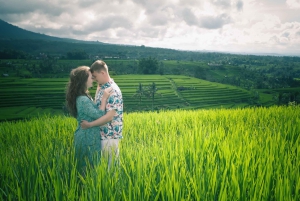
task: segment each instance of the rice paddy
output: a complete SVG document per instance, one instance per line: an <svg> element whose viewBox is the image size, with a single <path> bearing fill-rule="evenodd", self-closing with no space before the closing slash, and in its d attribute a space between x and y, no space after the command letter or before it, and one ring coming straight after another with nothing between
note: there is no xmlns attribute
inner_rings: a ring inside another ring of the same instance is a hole
<svg viewBox="0 0 300 201"><path fill-rule="evenodd" d="M248 100L251 98L250 92L239 88L207 81L185 76L175 75L120 75L112 77L122 90L124 102L124 112L145 111L152 111L152 103L155 110L190 109L229 108L246 107L251 105ZM34 78L24 79L9 77L2 77L0 80L0 114L0 121L11 120L17 120L34 117L38 115L49 114L54 115L63 114L65 95L65 87L68 81L68 78ZM149 97L143 96L140 98L135 95L140 82L145 89L154 82L158 90L153 103ZM96 87L89 91L94 95Z"/></svg>
<svg viewBox="0 0 300 201"><path fill-rule="evenodd" d="M0 123L0 200L231 200L286 200L293 201L300 200L300 152L299 148L300 118L300 109L297 105L287 107L249 108L198 110L182 110L151 112L124 113L124 129L120 147L120 157L119 164L108 170L104 159L84 177L80 177L75 167L73 144L73 134L77 125L75 118L60 116L46 116L24 121Z"/></svg>

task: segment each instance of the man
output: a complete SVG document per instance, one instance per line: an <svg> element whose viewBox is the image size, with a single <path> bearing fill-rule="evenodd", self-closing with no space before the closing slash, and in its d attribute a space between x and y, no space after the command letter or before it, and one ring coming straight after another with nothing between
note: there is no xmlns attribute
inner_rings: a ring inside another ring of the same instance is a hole
<svg viewBox="0 0 300 201"><path fill-rule="evenodd" d="M98 85L95 97L95 100L98 106L101 105L101 102L103 95L105 89L110 87L113 91L107 101L106 108L106 114L100 118L92 122L82 121L81 126L83 128L88 128L96 126L100 126L101 145L101 149L103 154L108 157L108 165L110 166L114 152L117 158L119 154L118 144L120 139L122 139L123 120L123 100L121 91L117 84L111 78L108 71L108 68L105 62L101 60L96 60L92 65L90 69L95 81L97 81Z"/></svg>

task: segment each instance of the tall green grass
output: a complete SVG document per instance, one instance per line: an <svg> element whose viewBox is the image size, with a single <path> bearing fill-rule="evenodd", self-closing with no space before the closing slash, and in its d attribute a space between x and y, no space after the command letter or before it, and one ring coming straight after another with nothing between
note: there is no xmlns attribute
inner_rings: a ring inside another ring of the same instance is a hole
<svg viewBox="0 0 300 201"><path fill-rule="evenodd" d="M107 170L105 158L93 171L87 173L86 177L81 177L76 170L74 161L73 134L76 127L76 120L68 117L45 117L28 121L0 123L0 145L1 149L0 158L0 200L176 200L288 200L295 201L300 199L300 152L299 148L300 118L300 107L284 107L202 110L192 111L173 111L154 113L149 112L124 114L124 139L121 140L119 165Z"/></svg>

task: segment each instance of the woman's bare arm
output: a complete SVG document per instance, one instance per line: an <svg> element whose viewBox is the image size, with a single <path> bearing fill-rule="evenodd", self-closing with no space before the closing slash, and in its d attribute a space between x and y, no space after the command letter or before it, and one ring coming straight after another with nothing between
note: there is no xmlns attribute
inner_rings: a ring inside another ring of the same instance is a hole
<svg viewBox="0 0 300 201"><path fill-rule="evenodd" d="M113 91L111 87L107 88L104 90L103 96L101 100L101 105L99 107L100 110L104 110L105 112L105 108L106 106L107 100L112 93Z"/></svg>

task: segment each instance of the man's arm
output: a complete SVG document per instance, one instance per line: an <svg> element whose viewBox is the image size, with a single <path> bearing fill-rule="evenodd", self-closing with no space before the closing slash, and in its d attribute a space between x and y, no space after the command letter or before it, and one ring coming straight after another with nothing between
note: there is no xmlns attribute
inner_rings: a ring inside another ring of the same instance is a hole
<svg viewBox="0 0 300 201"><path fill-rule="evenodd" d="M81 122L81 127L84 129L90 128L91 127L100 126L105 124L113 120L113 118L116 114L116 110L113 109L113 110L108 111L105 115L94 121L90 122L83 120Z"/></svg>

